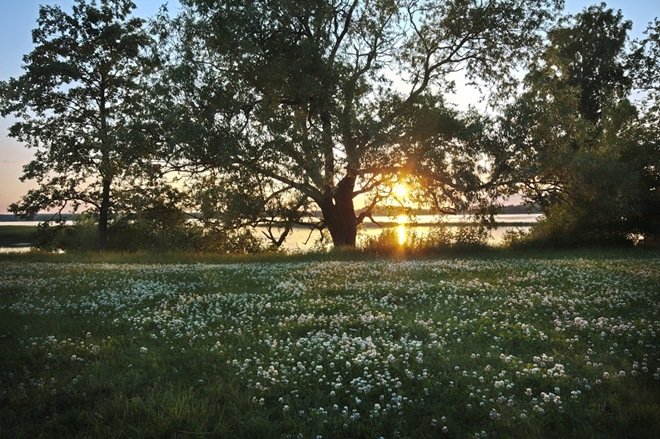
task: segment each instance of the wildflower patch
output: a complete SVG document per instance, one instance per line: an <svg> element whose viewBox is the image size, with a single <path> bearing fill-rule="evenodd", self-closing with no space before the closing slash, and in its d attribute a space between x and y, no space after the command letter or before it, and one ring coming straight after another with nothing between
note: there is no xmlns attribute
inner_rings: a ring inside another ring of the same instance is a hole
<svg viewBox="0 0 660 439"><path fill-rule="evenodd" d="M119 430L156 435L200 434L275 437L462 437L539 436L550 429L560 435L614 437L623 433L650 437L659 428L660 378L660 258L642 260L612 259L461 259L409 261L258 263L214 265L64 264L0 262L0 349L0 394L2 431L17 434L111 437ZM598 426L605 406L611 421ZM641 400L625 406L634 391Z"/></svg>

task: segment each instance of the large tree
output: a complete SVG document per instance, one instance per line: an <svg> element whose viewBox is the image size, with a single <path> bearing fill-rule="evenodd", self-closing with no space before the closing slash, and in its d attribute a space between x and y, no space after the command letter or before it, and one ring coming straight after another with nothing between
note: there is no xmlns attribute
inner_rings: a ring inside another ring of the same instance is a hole
<svg viewBox="0 0 660 439"><path fill-rule="evenodd" d="M654 220L649 217L649 207L657 204L657 172L653 171L657 158L657 129L654 135L631 97L632 79L640 75L641 70L633 65L627 45L627 33L632 23L624 21L620 11L616 12L602 4L565 19L549 33L548 46L539 56L525 79L525 91L516 102L507 109L502 120L503 141L509 154L500 168L508 170L513 188L544 208L547 219L536 228L558 243L573 244L588 242L625 241L630 233L657 233L657 212Z"/></svg>
<svg viewBox="0 0 660 439"><path fill-rule="evenodd" d="M241 1L183 0L183 12L176 21L172 66L162 83L163 136L182 162L195 164L227 212L231 208L226 193L235 194L255 222L271 217L301 222L305 208L321 210L320 226L328 229L336 246L355 246L357 227L388 193L395 179L416 178L437 206L449 211L468 204L484 185L483 172L476 163L482 156L481 121L447 108L441 96L451 88L451 74L461 70L471 79L482 78L489 86L506 81L517 64L539 40L541 27L563 3L557 0L448 0L271 0ZM365 208L357 212L354 199L360 195ZM223 187L213 189L215 173Z"/></svg>
<svg viewBox="0 0 660 439"><path fill-rule="evenodd" d="M140 118L145 109L142 102L148 73L156 64L148 49L153 45L153 38L146 32L144 20L131 16L135 6L131 0L76 0L70 14L56 6L42 6L33 36L34 48L24 59L24 75L1 83L2 98L0 111L3 116L14 115L19 119L10 129L10 135L35 150L35 158L25 166L22 179L34 179L40 185L10 207L13 212L29 216L46 209L93 207L98 215L98 245L101 250L107 248L108 224L113 202L112 191L126 176L144 172L150 152L144 145Z"/></svg>

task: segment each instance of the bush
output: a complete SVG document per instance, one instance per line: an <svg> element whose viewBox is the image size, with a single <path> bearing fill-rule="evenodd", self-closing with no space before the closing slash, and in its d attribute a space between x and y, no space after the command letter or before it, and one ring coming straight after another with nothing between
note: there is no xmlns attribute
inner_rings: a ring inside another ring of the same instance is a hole
<svg viewBox="0 0 660 439"><path fill-rule="evenodd" d="M504 239L505 245L510 248L522 249L527 248L538 248L567 249L585 247L630 247L634 245L631 235L620 223L600 221L578 210L556 207L547 212L545 218L536 223L528 233L520 232L508 232Z"/></svg>
<svg viewBox="0 0 660 439"><path fill-rule="evenodd" d="M36 248L49 251L60 250L75 250L79 251L96 249L98 246L98 233L96 223L89 219L83 219L74 225L67 225L59 223L53 224L48 222L40 223L37 228L37 232L35 240L33 244Z"/></svg>
<svg viewBox="0 0 660 439"><path fill-rule="evenodd" d="M248 229L240 229L236 230L217 227L213 227L206 229L199 228L202 232L199 238L199 244L200 250L208 252L217 253L245 254L263 252L265 248L262 242Z"/></svg>
<svg viewBox="0 0 660 439"><path fill-rule="evenodd" d="M182 251L224 253L256 253L264 250L261 241L248 230L227 230L218 227L207 229L193 223L182 221L169 223L165 221L156 222L143 218L134 220L122 219L116 220L109 225L108 250L121 251L137 251L142 250L161 251ZM35 241L35 247L45 250L90 251L98 249L98 224L94 218L85 218L72 225L68 225L43 223L39 225Z"/></svg>

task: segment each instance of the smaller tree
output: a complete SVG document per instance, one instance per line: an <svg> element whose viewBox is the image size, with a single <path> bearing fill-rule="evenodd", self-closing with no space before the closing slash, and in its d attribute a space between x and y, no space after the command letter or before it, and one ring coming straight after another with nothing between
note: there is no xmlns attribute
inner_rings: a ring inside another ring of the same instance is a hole
<svg viewBox="0 0 660 439"><path fill-rule="evenodd" d="M144 20L130 16L136 5L131 0L103 0L99 1L76 0L70 14L55 6L42 6L33 36L35 47L32 52L24 57L24 75L0 84L1 96L0 113L4 116L13 115L20 119L10 129L10 135L35 150L35 158L24 167L23 180L36 180L39 186L10 207L11 212L29 217L42 210L92 208L98 215L98 246L102 251L107 246L108 224L112 209L112 190L128 175L145 172L144 162L148 161L153 152L140 139L144 128L140 118L147 75L157 62L146 50L155 43L145 29Z"/></svg>

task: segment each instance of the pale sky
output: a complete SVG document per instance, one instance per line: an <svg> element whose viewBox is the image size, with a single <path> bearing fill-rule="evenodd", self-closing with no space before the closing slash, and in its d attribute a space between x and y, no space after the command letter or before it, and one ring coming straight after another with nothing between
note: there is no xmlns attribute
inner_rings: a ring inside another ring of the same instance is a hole
<svg viewBox="0 0 660 439"><path fill-rule="evenodd" d="M22 56L32 51L31 31L35 26L40 4L58 5L69 12L74 0L0 0L0 74L0 80L5 80L22 75ZM0 118L0 213L7 213L8 204L16 201L31 188L35 186L34 183L18 181L23 167L32 157L32 152L16 141L8 137L8 128L14 121L9 118ZM632 38L639 38L649 22L660 15L660 0L611 0L606 2L610 8L621 9L625 18L633 22ZM153 16L158 9L166 0L134 0L137 15L144 17ZM472 91L459 85L456 96L449 99L462 106L477 104L478 96ZM578 12L588 5L601 3L597 1L577 0L566 0L566 11L572 13ZM175 10L179 0L167 0L170 11ZM467 102L472 98L475 102Z"/></svg>

